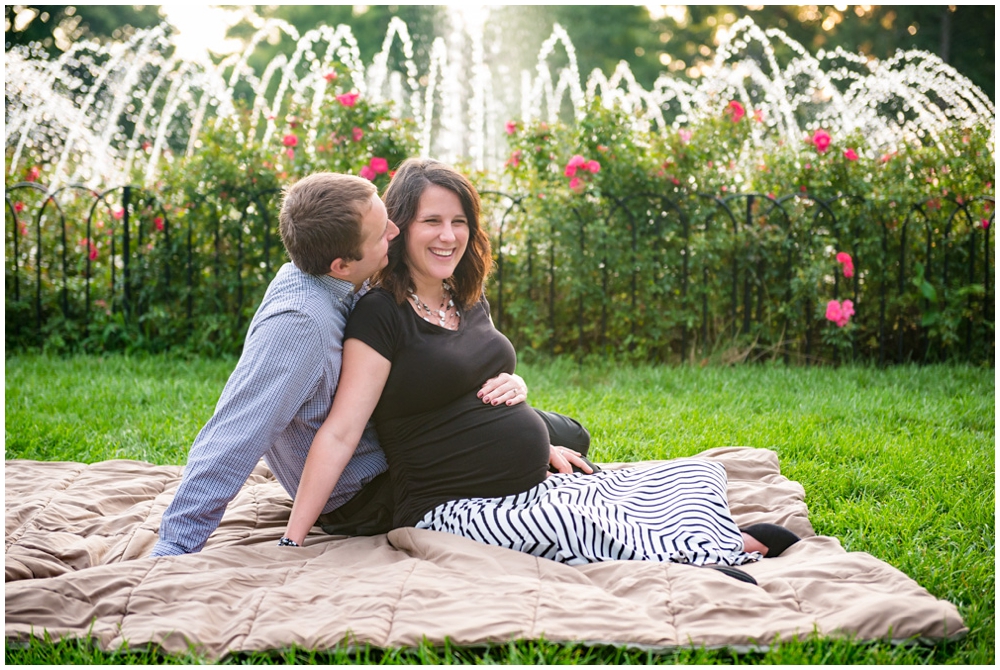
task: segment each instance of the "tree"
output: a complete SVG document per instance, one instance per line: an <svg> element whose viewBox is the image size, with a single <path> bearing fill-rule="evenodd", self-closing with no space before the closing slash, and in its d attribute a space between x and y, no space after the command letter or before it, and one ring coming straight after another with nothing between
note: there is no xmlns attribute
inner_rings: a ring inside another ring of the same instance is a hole
<svg viewBox="0 0 1000 670"><path fill-rule="evenodd" d="M254 6L254 12L262 18L280 18L294 26L300 35L320 25L334 27L340 24L348 25L357 41L362 61L368 65L380 49L391 19L397 16L407 24L409 34L414 43L415 59L427 59L435 31L435 8L430 6L402 5L398 6L302 5ZM272 58L279 53L291 54L293 48L290 39L283 37L276 41L266 41L258 46L249 63L257 72L261 72ZM229 29L228 36L249 39L257 29L245 20ZM399 57L398 49L394 49L389 63L393 64Z"/></svg>
<svg viewBox="0 0 1000 670"><path fill-rule="evenodd" d="M76 41L93 38L100 40L125 40L138 29L153 27L162 22L163 18L158 7L125 5L107 6L5 5L5 52L15 46L36 43L51 55L65 52Z"/></svg>

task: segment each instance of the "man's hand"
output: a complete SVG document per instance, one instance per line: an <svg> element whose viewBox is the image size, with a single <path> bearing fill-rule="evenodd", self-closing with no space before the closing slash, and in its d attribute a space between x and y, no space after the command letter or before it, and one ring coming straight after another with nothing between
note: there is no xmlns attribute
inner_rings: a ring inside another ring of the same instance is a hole
<svg viewBox="0 0 1000 670"><path fill-rule="evenodd" d="M573 464L588 474L592 474L593 470L583 458L580 453L569 448L550 445L550 453L549 464L553 467L560 473L573 473Z"/></svg>
<svg viewBox="0 0 1000 670"><path fill-rule="evenodd" d="M477 395L487 404L497 405L504 403L509 406L524 402L527 396L527 387L523 379L515 374L503 373L487 381L481 388Z"/></svg>

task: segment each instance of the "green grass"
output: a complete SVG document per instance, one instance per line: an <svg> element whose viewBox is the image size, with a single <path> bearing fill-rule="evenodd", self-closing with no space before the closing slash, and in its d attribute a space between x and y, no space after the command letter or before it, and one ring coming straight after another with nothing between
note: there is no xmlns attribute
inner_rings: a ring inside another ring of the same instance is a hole
<svg viewBox="0 0 1000 670"><path fill-rule="evenodd" d="M764 653L735 655L731 650L688 649L665 653L525 641L476 649L434 648L318 652L298 650L234 655L224 663L498 663L621 664L686 663L993 664L995 656L995 398L993 370L950 366L902 367L883 370L861 367L813 369L760 366L690 368L586 364L558 361L519 368L529 385L532 404L577 416L593 435L592 456L599 461L626 461L686 456L715 446L740 445L771 448L779 454L783 474L803 484L813 526L818 533L837 537L849 551L865 551L897 567L938 597L956 603L970 631L964 640L925 647L810 639L782 644ZM93 462L113 458L132 458L160 464L183 463L192 440L211 412L235 360L105 357L56 358L19 356L6 359L6 458ZM165 657L153 650L101 652L77 641L34 641L27 647L5 646L7 663L193 663L198 657Z"/></svg>

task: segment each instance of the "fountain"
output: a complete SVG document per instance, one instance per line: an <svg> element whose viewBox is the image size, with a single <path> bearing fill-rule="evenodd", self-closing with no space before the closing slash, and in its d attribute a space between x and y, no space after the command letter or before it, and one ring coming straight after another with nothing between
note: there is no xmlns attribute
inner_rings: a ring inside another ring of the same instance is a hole
<svg viewBox="0 0 1000 670"><path fill-rule="evenodd" d="M627 110L636 129L664 131L697 121L700 115L718 114L730 99L761 112L765 122L754 128L752 141L760 147L774 140L799 140L820 125L832 133L859 133L866 137L868 154L892 150L903 143L940 143L944 127L994 126L994 105L980 89L930 52L907 51L880 63L839 49L812 55L778 29L763 29L745 17L732 26L713 63L698 82L684 81L664 73L648 91L637 83L625 61L609 77L598 69L582 79L569 33L557 24L539 50L535 72L521 72L520 100L501 99L494 86L496 45L484 45L484 16L468 12L456 17L450 38L435 38L425 70L414 61L413 46L406 24L393 18L380 51L366 67L349 26L322 26L301 35L290 24L274 18L263 23L241 52L212 67L176 59L163 27L138 32L128 41L103 45L82 41L53 61L19 47L5 54L8 174L17 174L28 150L47 167L46 178L51 189L70 182L92 186L127 183L139 169L146 184L153 182L163 161L173 160L170 147L183 147L187 156L198 150L196 139L205 123L222 121L234 113L237 88L251 90L252 128L266 139L276 131L276 120L291 103L310 103L317 112L328 82L323 75L335 61L350 70L357 92L374 100L393 101L395 114L416 119L422 153L453 161L463 157L479 169L499 167L506 153L503 124L507 119L556 121L567 99L578 120L594 98ZM261 74L253 72L247 63L256 46L275 29L296 40L293 54L275 57ZM554 73L548 61L561 48L569 63ZM390 69L389 57L395 48L401 55L402 69Z"/></svg>

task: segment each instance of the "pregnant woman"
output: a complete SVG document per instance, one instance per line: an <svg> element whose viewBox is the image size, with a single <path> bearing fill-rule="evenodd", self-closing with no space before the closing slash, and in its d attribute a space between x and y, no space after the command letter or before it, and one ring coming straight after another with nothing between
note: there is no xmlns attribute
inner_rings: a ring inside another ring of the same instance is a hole
<svg viewBox="0 0 1000 670"><path fill-rule="evenodd" d="M386 456L397 502L393 525L437 530L571 564L627 559L710 565L747 582L753 578L730 567L777 554L799 538L783 528L765 523L740 530L730 515L726 494L726 472L720 463L682 458L661 465L584 474L548 474L549 442L545 424L527 404L487 406L476 395L485 380L505 371L513 374L516 361L513 345L493 325L482 287L492 263L489 240L481 225L479 196L466 178L451 167L432 160L410 158L398 170L384 196L387 215L401 230L390 246L388 265L376 276L376 288L365 295L354 309L346 330L341 381L328 419L315 435L282 545L297 547L316 520L371 415Z"/></svg>

